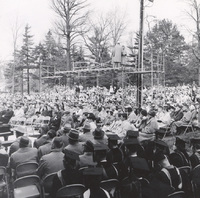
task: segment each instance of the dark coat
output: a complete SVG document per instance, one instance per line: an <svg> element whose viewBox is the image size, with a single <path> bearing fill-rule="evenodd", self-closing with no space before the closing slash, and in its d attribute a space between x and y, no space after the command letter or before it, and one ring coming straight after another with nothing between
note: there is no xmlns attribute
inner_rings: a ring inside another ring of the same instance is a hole
<svg viewBox="0 0 200 198"><path fill-rule="evenodd" d="M81 172L76 169L66 168L63 170L58 172L55 176L53 180L52 190L51 194L50 192L52 198L57 196L56 195L57 191L62 187L66 185L75 184L82 184L83 182L83 177Z"/></svg>
<svg viewBox="0 0 200 198"><path fill-rule="evenodd" d="M196 154L195 153L190 156L190 160L192 168L192 169L198 165L200 164L200 161Z"/></svg>
<svg viewBox="0 0 200 198"><path fill-rule="evenodd" d="M171 164L177 167L188 166L190 166L190 162L189 155L185 152L187 151L183 152L179 150L175 150L175 152L170 154L169 157L170 164Z"/></svg>
<svg viewBox="0 0 200 198"><path fill-rule="evenodd" d="M14 114L15 113L11 110L6 110L8 111L3 111L0 118L0 122L3 122L1 123L7 124L9 122L11 118Z"/></svg>

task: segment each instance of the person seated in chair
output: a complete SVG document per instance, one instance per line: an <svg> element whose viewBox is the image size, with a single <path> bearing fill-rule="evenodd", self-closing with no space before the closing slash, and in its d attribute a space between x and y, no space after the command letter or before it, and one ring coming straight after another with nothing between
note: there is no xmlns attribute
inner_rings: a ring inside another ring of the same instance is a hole
<svg viewBox="0 0 200 198"><path fill-rule="evenodd" d="M64 151L64 155L63 160L64 169L57 172L57 173L53 179L52 190L50 194L52 198L56 197L56 194L59 189L64 186L74 184L83 184L83 177L81 171L78 170L79 167L77 166L79 159L79 154L70 150L65 149Z"/></svg>
<svg viewBox="0 0 200 198"><path fill-rule="evenodd" d="M186 141L178 137L176 137L175 145L174 145L175 147L174 152L172 152L169 156L169 160L171 164L177 167L190 166L190 159L185 147L186 147Z"/></svg>
<svg viewBox="0 0 200 198"><path fill-rule="evenodd" d="M22 163L29 162L38 162L37 149L35 148L31 148L27 145L29 145L29 138L25 136L22 136L20 139L19 145L19 149L10 156L10 168L15 170L18 165Z"/></svg>
<svg viewBox="0 0 200 198"><path fill-rule="evenodd" d="M200 138L193 138L192 140L191 138L192 150L193 152L191 156L190 157L190 158L192 169L199 165L200 163Z"/></svg>
<svg viewBox="0 0 200 198"><path fill-rule="evenodd" d="M156 112L152 110L151 109L148 113L148 117L147 120L146 125L142 128L138 138L139 142L148 141L154 140L155 138L155 134L158 129L158 125L157 121L155 117L156 116Z"/></svg>
<svg viewBox="0 0 200 198"><path fill-rule="evenodd" d="M14 114L13 107L10 105L8 105L6 110L5 110L2 112L1 112L0 116L1 114L0 119L0 124L8 124L11 118Z"/></svg>
<svg viewBox="0 0 200 198"><path fill-rule="evenodd" d="M101 183L103 173L103 169L101 168L88 168L83 171L84 181L85 181L84 183L86 187L88 190L85 191L83 195L83 198L110 198L110 196L108 192L102 188L100 186L100 181Z"/></svg>
<svg viewBox="0 0 200 198"><path fill-rule="evenodd" d="M94 163L93 155L94 151L94 147L92 142L89 140L87 140L83 146L84 147L83 154L79 156L80 160L79 162L79 166L80 168L83 167L94 167L98 164L95 162Z"/></svg>
<svg viewBox="0 0 200 198"><path fill-rule="evenodd" d="M55 137L52 142L51 147L51 151L50 153L43 156L41 158L39 162L39 166L37 170L37 175L42 179L44 179L47 175L58 171L64 168L63 165L62 160L64 155L62 151L63 145L63 143L61 137Z"/></svg>
<svg viewBox="0 0 200 198"><path fill-rule="evenodd" d="M156 173L156 177L161 181L169 185L175 189L175 191L181 191L181 190L185 192L187 196L185 197L190 197L191 195L191 188L190 181L188 177L188 176L184 170L180 170L175 166L172 165L169 161L167 157L161 152L163 151L159 151L155 154L154 163L159 165L161 170Z"/></svg>
<svg viewBox="0 0 200 198"><path fill-rule="evenodd" d="M182 118L178 121L174 121L171 126L171 130L172 134L176 134L177 132L177 128L182 126L184 125L188 125L194 118L196 114L196 110L194 106L193 105L189 108L190 107L186 104L184 104L182 110L184 114Z"/></svg>

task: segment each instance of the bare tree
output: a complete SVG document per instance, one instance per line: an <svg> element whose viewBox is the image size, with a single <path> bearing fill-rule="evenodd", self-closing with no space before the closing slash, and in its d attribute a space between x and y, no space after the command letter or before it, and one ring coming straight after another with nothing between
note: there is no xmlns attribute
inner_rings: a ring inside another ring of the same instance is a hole
<svg viewBox="0 0 200 198"><path fill-rule="evenodd" d="M63 38L65 42L65 46L64 49L66 50L66 54L67 58L66 63L67 63L66 68L67 70L71 70L71 48L74 43L76 39L82 32L83 27L89 14L89 11L85 9L88 7L87 0L52 0L52 8L58 16L59 18L60 19L56 21L56 29L58 34Z"/></svg>
<svg viewBox="0 0 200 198"><path fill-rule="evenodd" d="M200 63L200 6L200 2L196 0L186 0L187 4L188 3L190 10L185 12L188 14L188 15L192 20L195 24L195 32L193 32L193 36L196 41L196 45L194 45L192 46L192 50L194 55L198 61ZM199 80L199 87L200 85L200 65L199 63L199 70L198 68L199 72L198 71L199 78L198 76Z"/></svg>
<svg viewBox="0 0 200 198"><path fill-rule="evenodd" d="M12 26L11 30L12 30L13 46L13 54L14 58L12 72L12 94L14 94L15 90L15 67L17 63L16 62L16 58L17 44L19 37L19 32L21 27L18 23L18 20L16 20L16 21Z"/></svg>
<svg viewBox="0 0 200 198"><path fill-rule="evenodd" d="M108 14L110 19L109 28L110 29L112 45L114 46L118 43L122 36L127 26L126 19L126 14L121 12L120 11L118 8L114 8L114 10L111 10L109 14Z"/></svg>
<svg viewBox="0 0 200 198"><path fill-rule="evenodd" d="M102 15L98 19L93 22L94 21L89 21L89 33L85 35L82 35L86 46L91 53L95 58L95 61L101 63L107 61L106 58L108 54L108 49L110 38L110 31L109 29L110 21L109 17L106 17Z"/></svg>

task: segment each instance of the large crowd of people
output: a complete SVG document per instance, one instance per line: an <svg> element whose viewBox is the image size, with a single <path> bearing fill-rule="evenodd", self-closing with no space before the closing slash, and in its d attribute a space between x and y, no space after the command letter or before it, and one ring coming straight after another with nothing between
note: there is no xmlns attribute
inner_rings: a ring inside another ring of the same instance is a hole
<svg viewBox="0 0 200 198"><path fill-rule="evenodd" d="M42 181L50 174L55 173L50 194L52 198L56 197L56 193L61 187L72 184L82 184L87 188L83 196L90 198L118 197L127 198L131 197L146 198L155 197L162 198L176 192L184 193L185 197L195 197L195 186L199 186L200 180L195 180L193 172L198 169L200 162L200 138L196 137L185 139L180 136L180 128L191 125L197 128L199 127L200 101L198 90L195 86L185 85L174 87L167 87L143 88L143 105L139 108L136 103L136 87L132 86L127 87L123 90L112 87L108 89L100 87L94 87L86 89L79 85L78 88L71 89L67 87L58 86L44 91L40 94L36 93L22 96L18 94L13 95L4 93L0 95L0 128L7 125L12 127L20 125L29 125L39 132L36 139L29 138L29 131L19 133L7 152L1 145L0 152L9 158L7 166L11 178L16 179L16 169L19 164L30 162L39 163L36 173ZM117 190L109 192L101 188L101 182L110 179L116 179L119 183ZM174 139L172 144L159 137L169 135ZM160 133L164 130L164 134Z"/></svg>

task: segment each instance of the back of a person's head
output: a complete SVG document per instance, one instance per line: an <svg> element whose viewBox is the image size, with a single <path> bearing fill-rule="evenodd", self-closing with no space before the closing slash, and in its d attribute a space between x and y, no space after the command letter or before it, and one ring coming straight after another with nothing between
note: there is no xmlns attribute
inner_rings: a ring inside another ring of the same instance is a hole
<svg viewBox="0 0 200 198"><path fill-rule="evenodd" d="M63 146L63 142L61 137L55 137L52 142L52 149L61 149Z"/></svg>
<svg viewBox="0 0 200 198"><path fill-rule="evenodd" d="M50 129L47 133L47 134L49 138L49 139L53 139L56 135L56 131L54 129Z"/></svg>
<svg viewBox="0 0 200 198"><path fill-rule="evenodd" d="M29 143L29 138L25 136L23 136L20 138L19 145L20 148L28 147Z"/></svg>

